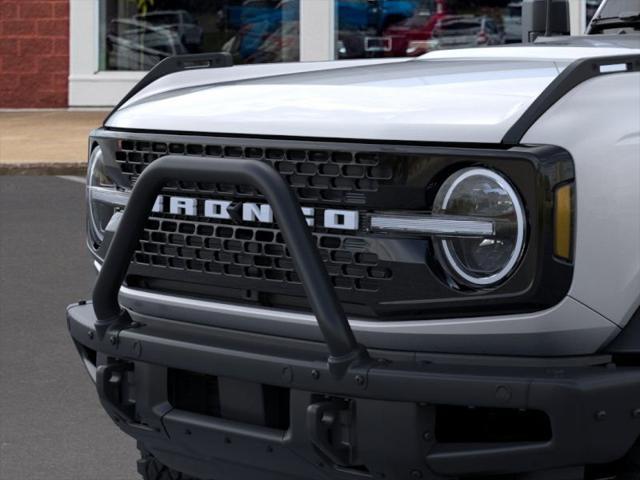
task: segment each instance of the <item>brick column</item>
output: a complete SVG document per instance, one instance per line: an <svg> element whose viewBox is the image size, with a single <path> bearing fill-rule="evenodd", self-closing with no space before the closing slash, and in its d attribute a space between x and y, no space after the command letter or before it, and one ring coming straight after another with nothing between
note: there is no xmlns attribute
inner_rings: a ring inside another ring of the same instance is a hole
<svg viewBox="0 0 640 480"><path fill-rule="evenodd" d="M0 0L0 108L47 108L68 106L69 42L69 0Z"/></svg>

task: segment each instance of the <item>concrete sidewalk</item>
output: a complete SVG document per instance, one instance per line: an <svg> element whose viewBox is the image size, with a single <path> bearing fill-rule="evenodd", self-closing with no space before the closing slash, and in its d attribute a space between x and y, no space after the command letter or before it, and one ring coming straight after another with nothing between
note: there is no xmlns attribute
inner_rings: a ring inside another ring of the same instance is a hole
<svg viewBox="0 0 640 480"><path fill-rule="evenodd" d="M100 126L109 111L79 111L59 110L21 111L0 111L0 175L41 174L83 174L86 169L88 133L92 130Z"/></svg>

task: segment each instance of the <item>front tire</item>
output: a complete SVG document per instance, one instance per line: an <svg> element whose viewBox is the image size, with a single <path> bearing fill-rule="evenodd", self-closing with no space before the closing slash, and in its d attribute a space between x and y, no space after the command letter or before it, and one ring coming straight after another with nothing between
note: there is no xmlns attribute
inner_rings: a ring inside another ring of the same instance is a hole
<svg viewBox="0 0 640 480"><path fill-rule="evenodd" d="M138 471L144 480L199 480L195 478L172 469L169 467L163 464L154 456L142 446L138 446L142 457L137 461L137 467Z"/></svg>

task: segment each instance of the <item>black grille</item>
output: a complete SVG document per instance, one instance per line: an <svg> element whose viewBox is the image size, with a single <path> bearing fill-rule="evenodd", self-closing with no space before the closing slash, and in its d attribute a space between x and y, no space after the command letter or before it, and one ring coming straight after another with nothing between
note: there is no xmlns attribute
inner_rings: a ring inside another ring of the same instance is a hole
<svg viewBox="0 0 640 480"><path fill-rule="evenodd" d="M227 146L219 144L209 145L186 143L170 143L126 140L121 142L116 155L116 160L125 176L133 183L149 163L163 155L170 154L179 154L220 157L249 158L267 162L277 169L296 193L300 200L342 203L364 203L357 193L377 192L381 183L390 180L393 176L393 169L390 165L382 164L377 153L299 149L267 148L252 146ZM252 187L221 184L196 184L188 182L175 183L168 186L178 189L207 191L220 196L247 196L260 197Z"/></svg>
<svg viewBox="0 0 640 480"><path fill-rule="evenodd" d="M133 261L134 266L152 269L154 276L165 278L179 272L205 276L207 281L228 286L230 280L265 281L273 287L297 288L296 296L301 290L301 285L286 245L276 225L237 225L230 221L154 212L148 223ZM381 185L390 183L394 173L393 165L381 158L378 152L339 151L304 148L280 148L242 145L209 144L136 140L119 140L115 145L115 160L132 185L150 163L164 155L174 154L222 157L247 158L265 162L278 170L304 205L353 205L366 203L367 195L377 192ZM321 228L313 234L334 288L367 294L379 291L381 284L392 278L393 273L388 262L381 262L377 254L368 250L368 245L353 232L332 233ZM217 198L241 201L264 199L260 193L250 186L219 183L169 182L162 193L200 198Z"/></svg>
<svg viewBox="0 0 640 480"><path fill-rule="evenodd" d="M343 308L349 315L384 320L400 320L422 318L443 318L541 310L557 303L566 293L572 274L572 267L558 262L540 262L552 244L543 242L554 213L540 185L556 185L574 178L570 157L546 147L524 147L513 150L465 146L448 147L393 143L281 138L114 131L104 130L94 137L110 162L116 162L124 177L118 180L134 183L145 167L161 156L172 154L218 157L250 158L277 169L296 194L302 206L315 209L312 233ZM127 275L128 286L180 295L278 308L309 310L308 298L295 272L288 250L275 223L241 222L204 216L205 200L229 200L234 219L238 214L237 203L268 203L255 189L241 185L175 182L164 187L162 195L197 198L197 216L171 214L166 201L161 213L152 213ZM456 169L478 166L496 170L512 180L524 199L530 219L541 219L541 223L530 231L526 255L513 278L493 290L472 292L458 287L447 278L428 238L397 233L371 233L367 227L370 212L398 212L404 214L428 212L443 181ZM323 209L357 210L361 221L357 232L325 227ZM98 255L105 256L110 240L99 245ZM541 167L553 164L559 168Z"/></svg>
<svg viewBox="0 0 640 480"><path fill-rule="evenodd" d="M154 218L148 221L141 242L141 246L134 258L135 263L191 272L234 277L243 277L274 282L300 283L287 248L278 229L256 228L187 220L163 219ZM345 249L345 243L351 243L350 248L357 247L358 239L328 234L315 234L314 238L334 286L338 288L373 292L378 290L380 282L392 278L391 269L380 266L377 254L365 251L353 252Z"/></svg>

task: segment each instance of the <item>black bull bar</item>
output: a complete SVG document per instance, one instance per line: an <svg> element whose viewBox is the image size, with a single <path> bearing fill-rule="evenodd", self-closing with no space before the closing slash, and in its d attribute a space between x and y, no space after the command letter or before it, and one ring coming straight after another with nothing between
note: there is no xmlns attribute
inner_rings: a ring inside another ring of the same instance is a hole
<svg viewBox="0 0 640 480"><path fill-rule="evenodd" d="M353 442L359 446L359 461L394 473L386 478L417 478L415 472L432 479L431 472L448 475L488 472L514 472L608 462L622 457L640 434L640 372L635 368L605 366L606 361L569 363L563 368L549 368L549 363L482 364L473 358L454 362L421 362L398 356L396 352L370 352L358 343L335 293L296 197L273 167L251 160L169 155L152 162L139 177L109 247L94 289L92 305L83 302L68 309L69 329L87 365L87 350L99 353L94 374L102 405L128 434L161 450L190 448L191 454L219 437L242 436L263 452L264 444L286 446L297 453L291 457L282 456L273 464L275 469L284 468L296 459L301 435L306 437L329 463L338 466L350 465L354 451L344 451L332 444L325 420L345 407L341 399L352 400L359 414L352 417ZM326 348L307 351L308 345L261 345L258 351L251 346L251 334L237 335L207 327L171 325L169 333L153 325L140 327L118 303L118 294L156 198L168 181L220 182L253 186L261 192L272 208L321 331ZM284 436L271 434L263 429L212 418L205 423L178 410L149 410L146 417L158 420L156 428L141 423L131 408L121 406L121 382L133 365L144 380L137 393L143 397L136 408L145 408L144 397L154 391L151 372L163 366L291 388L291 430ZM549 440L493 444L440 444L435 436L435 405L449 405L545 411L549 419L552 435ZM231 454L228 446L225 454L262 464L261 455L251 456L244 450ZM178 439L177 431L187 426L194 435ZM316 478L307 471L301 478Z"/></svg>
<svg viewBox="0 0 640 480"><path fill-rule="evenodd" d="M131 322L130 315L118 304L118 293L126 276L130 261L137 247L147 219L158 194L168 181L221 182L255 187L263 194L273 210L277 222L284 238L330 354L328 360L330 371L337 377L342 377L354 362L366 362L369 358L366 349L357 343L346 316L339 302L296 198L279 174L272 168L263 163L249 160L218 158L214 160L199 157L177 156L167 156L157 160L144 170L137 181L117 230L112 240L93 292L93 304L96 316L96 330L101 338L109 330Z"/></svg>

